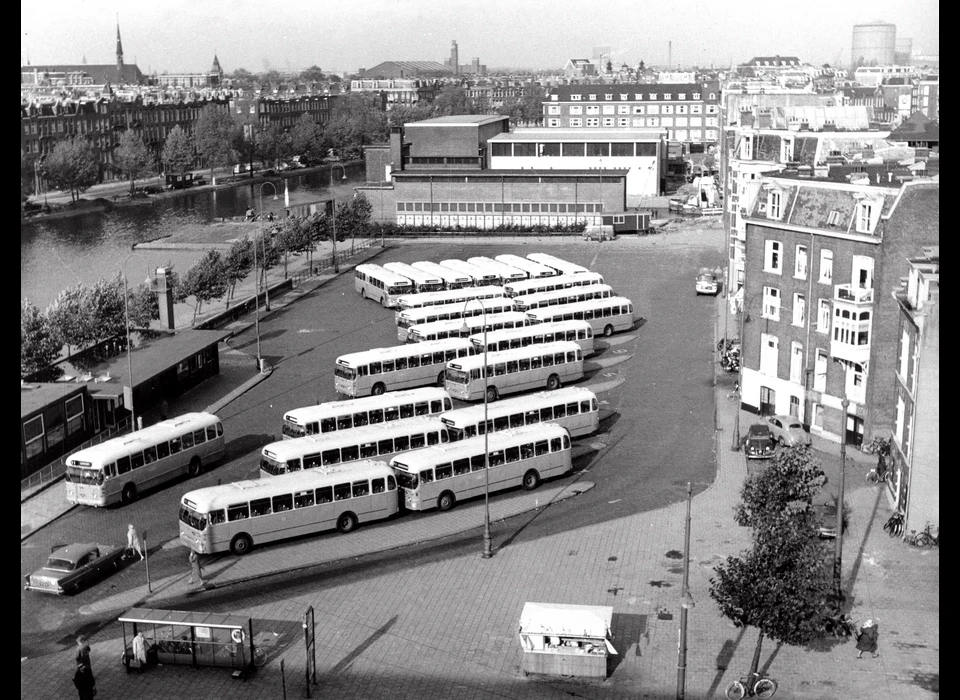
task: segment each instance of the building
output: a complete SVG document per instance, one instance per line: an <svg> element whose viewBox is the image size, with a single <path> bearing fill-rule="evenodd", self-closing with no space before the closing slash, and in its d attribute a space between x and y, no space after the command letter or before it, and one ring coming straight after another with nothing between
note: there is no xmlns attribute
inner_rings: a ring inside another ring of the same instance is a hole
<svg viewBox="0 0 960 700"><path fill-rule="evenodd" d="M896 25L881 21L876 21L853 25L851 56L851 67L878 65L891 65L895 63L896 53Z"/></svg>
<svg viewBox="0 0 960 700"><path fill-rule="evenodd" d="M208 72L195 73L173 74L165 73L152 76L151 82L157 85L181 88L216 88L221 86L224 73L220 65L218 58L215 54L211 68Z"/></svg>
<svg viewBox="0 0 960 700"><path fill-rule="evenodd" d="M369 69L362 69L358 71L361 79L410 79L415 78L438 79L451 77L453 73L449 67L435 61L385 61Z"/></svg>
<svg viewBox="0 0 960 700"><path fill-rule="evenodd" d="M814 435L855 445L877 435L889 435L897 421L897 390L891 379L896 371L901 307L894 298L904 271L903 260L921 247L939 245L939 183L919 180L896 187L810 181L780 177L763 177L758 195L746 216L745 283L736 300L740 310L742 349L741 391L743 408L758 414L789 414L801 419Z"/></svg>
<svg viewBox="0 0 960 700"><path fill-rule="evenodd" d="M22 66L21 71L21 85L38 86L47 85L61 87L83 85L141 85L146 83L143 75L137 66L125 64L120 31L118 22L116 32L116 64L89 65L85 63L77 65L52 65Z"/></svg>
<svg viewBox="0 0 960 700"><path fill-rule="evenodd" d="M925 79L918 80L913 94L912 103L912 112L922 112L927 118L934 120L939 121L939 79Z"/></svg>
<svg viewBox="0 0 960 700"><path fill-rule="evenodd" d="M767 74L778 73L785 71L795 71L801 68L802 64L798 57L794 56L782 57L778 55L774 56L766 56L754 57L747 62L738 66L737 71L738 75L749 77L760 77Z"/></svg>
<svg viewBox="0 0 960 700"><path fill-rule="evenodd" d="M385 108L389 110L395 107L411 107L424 102L431 103L441 88L440 81L421 79L364 79L360 80L351 80L350 93L383 93L385 100Z"/></svg>
<svg viewBox="0 0 960 700"><path fill-rule="evenodd" d="M570 79L581 79L589 77L597 76L599 72L598 67L599 58L596 62L585 58L572 58L567 61L563 70L564 76Z"/></svg>
<svg viewBox="0 0 960 700"><path fill-rule="evenodd" d="M264 129L272 125L276 125L282 128L293 128L305 113L316 123L322 125L329 122L332 104L338 96L316 94L307 94L291 97L235 96L230 101L230 109L236 119L249 128L251 125L258 129Z"/></svg>
<svg viewBox="0 0 960 700"><path fill-rule="evenodd" d="M86 384L66 383L35 383L21 382L21 481L53 461L71 452L91 437L97 430L92 400Z"/></svg>
<svg viewBox="0 0 960 700"><path fill-rule="evenodd" d="M486 65L481 65L479 57L474 57L470 64L460 64L457 41L453 39L451 46L450 57L444 60L444 65L454 77L458 77L464 75L472 75L474 76L485 75L487 71Z"/></svg>

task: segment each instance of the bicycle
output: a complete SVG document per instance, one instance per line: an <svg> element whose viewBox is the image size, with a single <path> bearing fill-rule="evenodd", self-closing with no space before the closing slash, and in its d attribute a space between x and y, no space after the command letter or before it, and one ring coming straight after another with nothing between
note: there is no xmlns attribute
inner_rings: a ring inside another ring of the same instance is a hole
<svg viewBox="0 0 960 700"><path fill-rule="evenodd" d="M770 698L774 695L779 685L772 679L761 676L758 672L745 674L738 680L732 682L726 689L725 693L728 700L741 700L746 697L756 697L765 699Z"/></svg>
<svg viewBox="0 0 960 700"><path fill-rule="evenodd" d="M898 511L893 513L886 523L884 524L883 528L891 538L902 535L904 526L904 514Z"/></svg>
<svg viewBox="0 0 960 700"><path fill-rule="evenodd" d="M908 535L903 539L907 542L917 547L924 548L939 546L939 533L935 534L931 525L928 522L924 530L917 532L912 530L910 535Z"/></svg>
<svg viewBox="0 0 960 700"><path fill-rule="evenodd" d="M265 651L257 645L253 645L253 665L258 668L264 666L267 661L267 655ZM223 646L221 653L225 657L233 659L235 658L238 652L238 644L231 643Z"/></svg>

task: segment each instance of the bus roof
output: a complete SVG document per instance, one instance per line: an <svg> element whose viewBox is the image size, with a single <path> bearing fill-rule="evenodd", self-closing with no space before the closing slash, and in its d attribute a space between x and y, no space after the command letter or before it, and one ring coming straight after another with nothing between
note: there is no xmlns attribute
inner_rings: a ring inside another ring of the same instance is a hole
<svg viewBox="0 0 960 700"><path fill-rule="evenodd" d="M549 405L572 401L592 400L597 398L593 391L585 387L569 386L554 390L544 391L527 394L518 397L498 400L485 408L482 404L472 405L445 412L440 416L445 425L469 425L483 422L485 409L488 420L522 411Z"/></svg>
<svg viewBox="0 0 960 700"><path fill-rule="evenodd" d="M343 355L337 358L336 365L349 366L364 365L374 361L382 361L429 352L466 349L470 350L472 346L466 338L458 337L425 342L414 345L409 344L379 348Z"/></svg>
<svg viewBox="0 0 960 700"><path fill-rule="evenodd" d="M573 351L580 351L580 346L572 341L559 341L550 343L534 344L523 347L486 353L487 357L485 362L484 352L450 361L447 365L455 369L466 370L502 362L529 357L533 355Z"/></svg>
<svg viewBox="0 0 960 700"><path fill-rule="evenodd" d="M557 272L555 269L524 257L512 254L502 254L494 257L494 259L525 271L533 278L557 276Z"/></svg>
<svg viewBox="0 0 960 700"><path fill-rule="evenodd" d="M89 466L97 467L114 462L119 457L155 444L164 439L219 423L219 418L213 414L202 412L185 413L169 420L162 421L138 431L117 437L78 451L68 456L67 463L79 466L88 466L75 463L89 463Z"/></svg>
<svg viewBox="0 0 960 700"><path fill-rule="evenodd" d="M478 265L459 259L446 259L441 261L441 265L451 268L451 269L469 274L476 279L488 279L493 278L500 279L500 275L494 271L482 268Z"/></svg>
<svg viewBox="0 0 960 700"><path fill-rule="evenodd" d="M449 395L443 388L435 387L423 387L419 388L388 392L377 396L371 396L340 401L334 401L293 409L284 414L284 419L298 424L302 421L315 420L322 417L344 415L348 413L384 406L390 406L412 401L428 401L436 399L450 399Z"/></svg>
<svg viewBox="0 0 960 700"><path fill-rule="evenodd" d="M432 331L443 330L456 327L462 327L465 322L468 326L480 328L485 324L490 325L500 322L525 322L527 317L525 313L517 311L488 314L487 316L477 315L465 318L444 320L413 325L409 327L408 332L413 333L428 334Z"/></svg>
<svg viewBox="0 0 960 700"><path fill-rule="evenodd" d="M429 283L442 284L444 280L434 273L415 268L406 263L400 262L388 262L384 264L383 268L420 283Z"/></svg>
<svg viewBox="0 0 960 700"><path fill-rule="evenodd" d="M405 301L420 306L439 305L451 299L472 298L479 296L490 298L505 296L504 287L491 285L483 287L471 287L406 295L399 297L398 303L402 308Z"/></svg>
<svg viewBox="0 0 960 700"><path fill-rule="evenodd" d="M538 262L558 270L565 274L579 274L589 272L589 269L583 266L546 253L529 253L526 257L531 260Z"/></svg>
<svg viewBox="0 0 960 700"><path fill-rule="evenodd" d="M595 283L604 283L604 278L600 273L592 272L587 272L574 275L557 275L552 277L538 278L505 283L504 288L508 295L513 296L526 290L539 288L545 285L552 285L556 288L559 284L568 287L583 285L585 281L591 280Z"/></svg>
<svg viewBox="0 0 960 700"><path fill-rule="evenodd" d="M356 266L355 272L374 276L391 286L413 286L410 279L398 273L379 265L367 263Z"/></svg>
<svg viewBox="0 0 960 700"><path fill-rule="evenodd" d="M412 267L434 274L441 277L447 282L465 283L472 282L473 278L467 274L443 266L437 263L430 261L418 261L411 264Z"/></svg>
<svg viewBox="0 0 960 700"><path fill-rule="evenodd" d="M404 309L401 313L401 317L408 319L413 319L424 316L429 316L432 314L458 312L456 305L446 304L434 304L432 305L420 306ZM495 307L506 305L512 306L514 302L511 298L503 296L471 299L470 301L480 304L482 308ZM463 306L458 311L464 311ZM472 303L470 308L475 308Z"/></svg>
<svg viewBox="0 0 960 700"><path fill-rule="evenodd" d="M625 297L617 296L610 297L579 302L569 304L541 307L530 309L526 312L528 317L532 315L540 316L542 315L550 317L559 314L592 310L599 306L633 304L631 300Z"/></svg>
<svg viewBox="0 0 960 700"><path fill-rule="evenodd" d="M534 335L540 335L544 333L573 330L592 330L590 323L584 320L567 320L507 329L503 329L487 332L487 344L495 342ZM483 347L483 334L479 333L468 336L472 343L479 347Z"/></svg>
<svg viewBox="0 0 960 700"><path fill-rule="evenodd" d="M270 443L262 448L261 454L281 462L330 449L362 444L426 430L446 428L437 415L433 416L422 416L391 421L345 430L304 436Z"/></svg>
<svg viewBox="0 0 960 700"><path fill-rule="evenodd" d="M593 284L580 287L572 287L528 294L517 300L518 303L528 306L534 303L545 300L547 301L581 293L585 293L589 292L594 293L608 291L612 297L613 290L611 286L606 284Z"/></svg>
<svg viewBox="0 0 960 700"><path fill-rule="evenodd" d="M529 278L527 271L498 260L484 256L469 257L466 261L477 265L482 268L485 267L500 274L501 278L505 281L512 279L520 280Z"/></svg>

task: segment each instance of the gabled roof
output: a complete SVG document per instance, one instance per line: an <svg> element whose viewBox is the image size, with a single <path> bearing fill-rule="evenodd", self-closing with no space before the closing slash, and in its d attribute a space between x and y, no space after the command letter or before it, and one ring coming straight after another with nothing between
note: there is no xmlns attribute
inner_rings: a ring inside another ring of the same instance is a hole
<svg viewBox="0 0 960 700"><path fill-rule="evenodd" d="M93 84L139 84L144 82L142 73L137 66L124 64L119 72L116 64L105 64L95 65L81 64L77 65L65 64L23 66L20 73L31 73L35 71L39 73L81 73L89 76Z"/></svg>
<svg viewBox="0 0 960 700"><path fill-rule="evenodd" d="M916 112L908 118L896 129L891 133L889 138L894 141L939 141L939 125L938 121L932 120L921 112Z"/></svg>

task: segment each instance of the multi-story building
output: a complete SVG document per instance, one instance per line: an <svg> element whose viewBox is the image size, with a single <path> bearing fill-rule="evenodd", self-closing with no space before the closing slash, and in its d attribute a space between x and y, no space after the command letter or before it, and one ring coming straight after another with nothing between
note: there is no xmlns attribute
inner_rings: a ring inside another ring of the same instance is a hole
<svg viewBox="0 0 960 700"><path fill-rule="evenodd" d="M223 81L223 71L215 54L210 71L198 73L162 73L151 77L151 82L157 85L184 88L218 88Z"/></svg>
<svg viewBox="0 0 960 700"><path fill-rule="evenodd" d="M434 98L440 89L440 81L420 79L387 79L383 80L351 80L350 93L384 93L387 111L397 106L410 107L423 102L432 102Z"/></svg>
<svg viewBox="0 0 960 700"><path fill-rule="evenodd" d="M898 420L896 388L890 380L896 371L900 308L894 297L904 271L903 261L922 246L939 245L939 182L916 180L894 188L766 176L745 218L745 283L738 295L743 353L741 387L743 408L761 414L789 414L800 418L817 436L858 445L866 437L888 434Z"/></svg>
<svg viewBox="0 0 960 700"><path fill-rule="evenodd" d="M337 95L307 94L288 98L249 96L237 96L231 99L230 104L231 111L240 122L247 126L251 125L261 129L273 125L278 125L283 128L293 128L304 114L308 114L317 124L325 124L329 121L332 104Z"/></svg>

